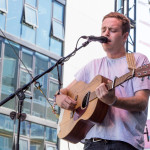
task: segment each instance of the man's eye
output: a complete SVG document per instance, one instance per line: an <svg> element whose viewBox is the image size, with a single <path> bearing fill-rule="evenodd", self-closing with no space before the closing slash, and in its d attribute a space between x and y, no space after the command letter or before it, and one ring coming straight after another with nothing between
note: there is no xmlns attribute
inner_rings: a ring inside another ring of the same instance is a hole
<svg viewBox="0 0 150 150"><path fill-rule="evenodd" d="M116 30L111 30L111 32L116 32Z"/></svg>
<svg viewBox="0 0 150 150"><path fill-rule="evenodd" d="M102 30L102 34L103 33L107 30Z"/></svg>

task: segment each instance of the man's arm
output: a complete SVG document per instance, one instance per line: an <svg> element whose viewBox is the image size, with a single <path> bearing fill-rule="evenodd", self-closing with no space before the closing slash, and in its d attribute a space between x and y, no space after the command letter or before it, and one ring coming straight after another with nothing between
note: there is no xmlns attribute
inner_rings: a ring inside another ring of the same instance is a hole
<svg viewBox="0 0 150 150"><path fill-rule="evenodd" d="M130 111L141 111L145 110L146 106L147 108L149 96L150 94L150 90L141 90L136 92L134 96L130 97L116 97L115 94L115 90L108 91L106 87L105 83L101 83L99 87L97 87L96 92L97 97L103 102L109 105L113 103L114 103L113 106L124 109Z"/></svg>
<svg viewBox="0 0 150 150"><path fill-rule="evenodd" d="M58 106L64 109L71 110L73 110L75 107L77 103L76 101L71 98L72 97L67 96L67 93L69 89L70 88L77 82L75 79L74 81L65 88L64 88L60 90L61 94L56 96L56 102Z"/></svg>
<svg viewBox="0 0 150 150"><path fill-rule="evenodd" d="M148 104L149 94L150 96L150 91L148 90L139 90L141 91L137 91L133 97L122 98L118 98L118 99L114 105L115 106L119 108L125 109L131 111L141 111L145 110Z"/></svg>

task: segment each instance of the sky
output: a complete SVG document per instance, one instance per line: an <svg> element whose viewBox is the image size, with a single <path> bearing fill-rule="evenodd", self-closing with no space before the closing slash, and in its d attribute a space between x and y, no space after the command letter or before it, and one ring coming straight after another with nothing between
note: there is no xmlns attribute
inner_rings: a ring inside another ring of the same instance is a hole
<svg viewBox="0 0 150 150"><path fill-rule="evenodd" d="M72 52L75 48L77 40L82 36L84 35L89 36L89 35L100 36L101 28L101 23L103 16L112 11L114 11L114 0L104 0L106 1L98 0L69 0L67 1L66 16L66 20L65 39L64 56L66 56ZM102 57L106 55L104 51L103 51L100 43L98 42L91 42L89 45L81 49L72 57L64 64L64 70L63 87L65 87L74 80L74 74L82 67L87 63L93 59L96 58ZM137 31L137 52L140 52L148 56L149 60L150 58L150 44L150 37L149 39L150 31L150 16L148 12L149 11L148 6L144 4L147 3L147 0L138 0L138 6L137 8L139 12L138 15L137 19L138 23L136 28L141 29ZM82 150L83 146L82 144L71 144L69 143L70 150ZM69 150L68 147L68 142L64 141L65 140L60 140L60 150ZM85 41L86 40L80 40L78 46L78 47L82 45ZM142 12L141 14L141 10L142 8Z"/></svg>

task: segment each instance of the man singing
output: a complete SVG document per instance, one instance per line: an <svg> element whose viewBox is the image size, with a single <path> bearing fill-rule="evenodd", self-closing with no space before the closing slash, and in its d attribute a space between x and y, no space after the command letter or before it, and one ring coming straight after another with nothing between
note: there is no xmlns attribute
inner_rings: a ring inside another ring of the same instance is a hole
<svg viewBox="0 0 150 150"><path fill-rule="evenodd" d="M123 83L122 86L118 86L114 89L110 90L106 87L106 83L101 83L96 89L96 94L99 100L110 106L104 119L101 123L97 123L91 128L82 141L84 144L84 150L140 150L144 149L144 129L147 119L148 101L150 93L150 81L146 76L142 82L141 78L135 77ZM120 77L129 72L129 71L125 48L125 43L128 37L130 29L130 24L129 19L122 14L116 12L112 12L103 17L102 21L101 36L107 37L109 42L101 44L107 55L106 57L95 59L86 65L75 74L75 79L68 87L61 89L61 94L56 96L56 102L58 106L64 109L70 110L74 110L77 103L76 101L67 95L67 91L79 81L82 81L86 83L90 83L95 76L100 75L105 77L112 81L117 77ZM136 67L137 68L144 65L149 63L147 57L142 54L138 53L133 54Z"/></svg>

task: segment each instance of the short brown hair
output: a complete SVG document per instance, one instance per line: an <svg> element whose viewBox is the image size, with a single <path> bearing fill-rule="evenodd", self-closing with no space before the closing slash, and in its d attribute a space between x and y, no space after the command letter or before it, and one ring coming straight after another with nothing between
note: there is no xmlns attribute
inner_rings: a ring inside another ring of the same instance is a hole
<svg viewBox="0 0 150 150"><path fill-rule="evenodd" d="M127 17L120 13L116 12L112 12L104 16L103 20L101 21L103 21L107 18L114 18L118 19L122 21L122 34L126 33L127 31L129 34L130 30L130 21Z"/></svg>

